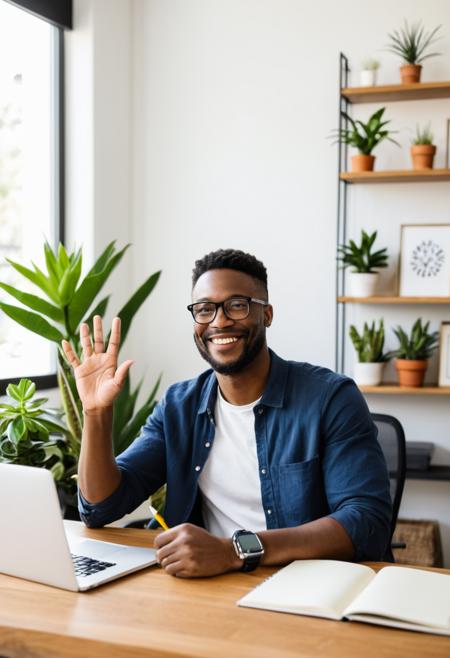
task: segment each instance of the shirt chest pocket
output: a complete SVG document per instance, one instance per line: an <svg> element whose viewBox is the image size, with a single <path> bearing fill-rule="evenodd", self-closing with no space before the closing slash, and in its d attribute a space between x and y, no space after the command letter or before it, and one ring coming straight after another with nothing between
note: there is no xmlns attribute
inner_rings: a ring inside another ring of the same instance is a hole
<svg viewBox="0 0 450 658"><path fill-rule="evenodd" d="M327 513L327 507L325 499L323 483L319 457L304 461L278 465L278 490L279 504L283 525L290 527L311 521Z"/></svg>

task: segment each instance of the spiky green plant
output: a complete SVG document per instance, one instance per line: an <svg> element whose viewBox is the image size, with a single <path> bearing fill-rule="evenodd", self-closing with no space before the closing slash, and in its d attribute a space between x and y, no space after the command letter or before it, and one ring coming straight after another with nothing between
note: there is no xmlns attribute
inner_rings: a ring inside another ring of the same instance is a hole
<svg viewBox="0 0 450 658"><path fill-rule="evenodd" d="M400 325L394 331L399 343L399 347L395 350L389 353L391 357L395 357L400 359L415 360L426 360L430 358L438 346L439 332L429 332L429 321L422 325L422 318L418 318L412 328L409 336Z"/></svg>
<svg viewBox="0 0 450 658"><path fill-rule="evenodd" d="M55 254L46 241L44 249L46 273L33 263L31 269L7 258L11 266L26 279L36 286L44 296L30 294L0 281L0 288L20 302L25 308L0 302L0 309L17 323L48 340L55 342L58 347L58 382L67 425L70 431L74 452L79 453L83 422L82 408L71 367L66 361L61 348L61 342L63 338L70 342L76 354L81 355L79 328L81 322L87 322L92 330L93 315L103 316L107 310L109 295L98 301L97 297L111 273L120 262L129 245L117 252L114 241L110 243L85 276L81 279L82 267L82 249L69 254L61 243ZM153 410L159 379L142 406L135 412L137 398L142 382L132 391L128 377L124 389L114 404L114 449L116 454L126 447L134 439L146 417ZM152 291L160 276L160 272L156 272L146 279L117 314L121 319L122 345L125 340L134 316Z"/></svg>
<svg viewBox="0 0 450 658"><path fill-rule="evenodd" d="M355 147L361 154L370 155L376 146L385 139L399 146L399 144L389 136L397 131L390 131L385 128L391 120L382 120L385 109L384 107L377 110L368 120L366 124L360 120L353 120L346 112L342 112L342 114L352 127L348 128L338 129L332 133L335 138L334 143L340 142Z"/></svg>
<svg viewBox="0 0 450 658"><path fill-rule="evenodd" d="M61 420L60 415L57 411L45 407L48 398L34 398L36 387L30 379L21 379L18 385L9 384L7 391L8 401L0 404L0 462L43 467L50 470L59 488L63 488L68 494L74 494L76 489L74 477L77 468L78 446L73 442L71 433Z"/></svg>
<svg viewBox="0 0 450 658"><path fill-rule="evenodd" d="M411 27L405 19L404 27L399 30L395 30L387 36L390 41L387 47L387 50L399 56L406 64L419 64L430 57L439 56L441 53L434 52L430 53L426 53L427 49L437 40L442 37L435 37L442 26L440 25L426 33L421 21L411 25Z"/></svg>
<svg viewBox="0 0 450 658"><path fill-rule="evenodd" d="M361 335L353 324L349 329L349 334L358 356L359 363L370 363L385 362L389 360L389 355L383 353L385 334L383 318L381 319L377 330L375 320L369 327L368 323L364 323L363 330Z"/></svg>
<svg viewBox="0 0 450 658"><path fill-rule="evenodd" d="M363 70L377 71L380 67L380 61L376 59L372 58L368 58L363 60L361 65Z"/></svg>
<svg viewBox="0 0 450 658"><path fill-rule="evenodd" d="M431 130L431 125L430 123L421 129L417 124L416 131L416 136L412 140L413 145L433 145L434 136Z"/></svg>
<svg viewBox="0 0 450 658"><path fill-rule="evenodd" d="M377 231L370 235L363 230L361 232L361 242L359 246L351 239L347 245L338 245L338 260L341 261L343 267L353 267L352 271L360 273L375 273L377 269L387 267L387 263L388 257L386 248L372 252L372 248L377 236Z"/></svg>

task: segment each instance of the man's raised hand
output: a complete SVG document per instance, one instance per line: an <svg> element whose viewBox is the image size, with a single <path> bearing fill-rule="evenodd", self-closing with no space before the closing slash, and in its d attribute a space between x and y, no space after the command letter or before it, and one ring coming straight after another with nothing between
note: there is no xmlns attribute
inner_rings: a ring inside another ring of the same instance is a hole
<svg viewBox="0 0 450 658"><path fill-rule="evenodd" d="M128 360L117 367L117 359L120 342L120 317L113 318L110 338L106 352L104 344L102 321L101 316L94 316L93 323L93 345L87 323L80 324L80 337L83 353L81 362L74 352L69 342L62 340L62 346L65 356L73 368L78 392L85 412L90 413L100 412L105 409L111 407L115 399L118 395L125 381L129 369L134 361Z"/></svg>

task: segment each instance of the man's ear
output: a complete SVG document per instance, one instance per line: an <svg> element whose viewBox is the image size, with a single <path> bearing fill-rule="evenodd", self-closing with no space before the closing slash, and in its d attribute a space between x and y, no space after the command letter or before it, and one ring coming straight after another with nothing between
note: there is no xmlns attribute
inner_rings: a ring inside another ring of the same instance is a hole
<svg viewBox="0 0 450 658"><path fill-rule="evenodd" d="M270 327L271 324L273 319L273 309L272 305L268 304L264 309L264 321L265 327Z"/></svg>

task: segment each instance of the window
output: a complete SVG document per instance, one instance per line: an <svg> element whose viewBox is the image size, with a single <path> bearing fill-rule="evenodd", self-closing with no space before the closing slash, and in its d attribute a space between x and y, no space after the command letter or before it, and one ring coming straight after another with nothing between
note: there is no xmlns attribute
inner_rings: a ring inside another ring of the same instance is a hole
<svg viewBox="0 0 450 658"><path fill-rule="evenodd" d="M62 91L61 79L63 50L62 30L16 6L0 0L0 140L0 280L36 294L36 289L26 287L26 282L4 259L9 258L28 266L31 261L42 264L44 239L54 246L63 238L63 222ZM54 345L18 325L0 312L0 393L4 392L6 383L27 375L42 387L55 385L56 358ZM18 304L13 298L0 289L0 298L7 303Z"/></svg>

